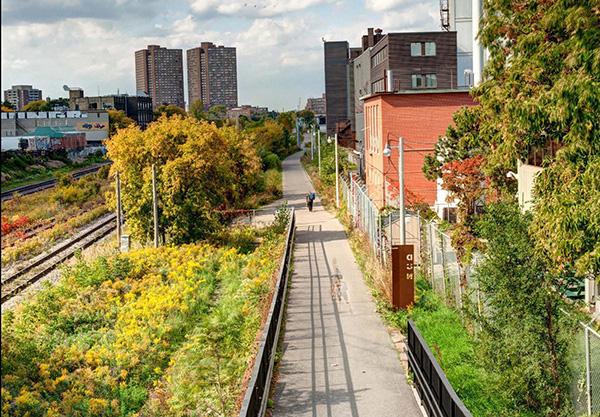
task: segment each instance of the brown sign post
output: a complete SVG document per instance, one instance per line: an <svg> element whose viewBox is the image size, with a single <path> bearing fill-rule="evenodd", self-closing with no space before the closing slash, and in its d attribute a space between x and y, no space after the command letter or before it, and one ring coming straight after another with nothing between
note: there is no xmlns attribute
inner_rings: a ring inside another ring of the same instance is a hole
<svg viewBox="0 0 600 417"><path fill-rule="evenodd" d="M414 245L392 245L392 303L395 309L405 309L414 303L415 284L414 259Z"/></svg>

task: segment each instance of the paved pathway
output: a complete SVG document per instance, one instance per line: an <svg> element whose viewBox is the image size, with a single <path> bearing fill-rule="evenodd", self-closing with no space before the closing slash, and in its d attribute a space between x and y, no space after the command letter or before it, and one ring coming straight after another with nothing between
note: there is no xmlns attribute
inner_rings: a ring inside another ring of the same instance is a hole
<svg viewBox="0 0 600 417"><path fill-rule="evenodd" d="M300 152L283 162L284 199L296 209L297 221L296 241L280 372L275 399L274 416L289 417L306 416L351 417L422 416L411 389L407 383L396 352L381 320L375 310L375 305L355 261L342 226L334 217L323 209L317 196L312 213L306 207L304 198L312 186L299 161Z"/></svg>

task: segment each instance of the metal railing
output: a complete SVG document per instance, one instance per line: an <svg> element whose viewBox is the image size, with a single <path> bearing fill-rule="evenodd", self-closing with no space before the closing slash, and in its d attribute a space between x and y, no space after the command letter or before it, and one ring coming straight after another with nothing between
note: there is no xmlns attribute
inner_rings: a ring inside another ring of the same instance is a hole
<svg viewBox="0 0 600 417"><path fill-rule="evenodd" d="M408 359L409 369L413 372L415 385L424 406L427 411L429 416L440 417L471 417L471 414L459 398L455 392L427 344L414 323L411 319L408 319Z"/></svg>
<svg viewBox="0 0 600 417"><path fill-rule="evenodd" d="M255 359L253 370L244 398L239 415L241 417L261 417L265 415L269 394L272 375L283 315L288 282L288 275L295 230L295 213L292 207L289 221L286 244L271 305L262 336L259 349Z"/></svg>

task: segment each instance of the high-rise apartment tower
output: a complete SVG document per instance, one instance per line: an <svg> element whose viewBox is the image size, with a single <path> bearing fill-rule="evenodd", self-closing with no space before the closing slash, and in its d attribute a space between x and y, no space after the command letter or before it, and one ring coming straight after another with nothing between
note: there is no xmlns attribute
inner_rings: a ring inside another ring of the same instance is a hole
<svg viewBox="0 0 600 417"><path fill-rule="evenodd" d="M35 101L42 100L42 91L38 89L34 89L31 85L15 85L10 89L4 91L4 100L10 102L14 106L16 110L19 110L30 102Z"/></svg>
<svg viewBox="0 0 600 417"><path fill-rule="evenodd" d="M187 50L188 97L190 105L197 100L202 99L205 109L218 105L224 105L228 108L238 107L237 73L236 60L236 47L217 46L209 42L202 42L200 47Z"/></svg>
<svg viewBox="0 0 600 417"><path fill-rule="evenodd" d="M136 84L136 90L143 92L151 96L154 108L164 104L170 104L185 108L183 80L183 62L181 49L169 49L155 45L149 45L146 49L135 51Z"/></svg>

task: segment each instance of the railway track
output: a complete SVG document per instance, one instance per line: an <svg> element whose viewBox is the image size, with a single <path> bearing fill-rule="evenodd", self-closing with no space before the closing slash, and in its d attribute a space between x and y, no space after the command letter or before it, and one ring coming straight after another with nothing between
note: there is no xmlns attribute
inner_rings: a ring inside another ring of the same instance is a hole
<svg viewBox="0 0 600 417"><path fill-rule="evenodd" d="M32 184L22 186L7 190L1 192L1 201L7 200L13 197L16 192L22 195L26 195L41 191L55 186L58 182L58 178L53 178ZM73 173L73 179L79 179L84 176L95 173L103 166L111 164L113 162L106 162L93 167L87 168Z"/></svg>
<svg viewBox="0 0 600 417"><path fill-rule="evenodd" d="M87 248L100 239L113 231L116 227L116 215L110 214L93 226L77 235L69 241L55 247L48 253L31 262L24 267L6 277L2 277L1 284L1 303L3 303L52 271L60 264L66 260L74 256L75 252L78 250Z"/></svg>

